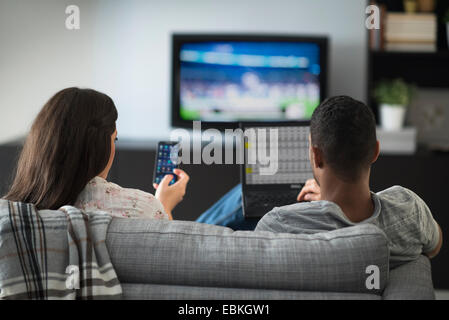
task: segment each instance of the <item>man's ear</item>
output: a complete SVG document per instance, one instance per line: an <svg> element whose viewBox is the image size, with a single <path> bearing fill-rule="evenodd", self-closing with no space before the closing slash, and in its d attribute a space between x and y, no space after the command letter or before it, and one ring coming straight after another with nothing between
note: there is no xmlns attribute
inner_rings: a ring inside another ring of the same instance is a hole
<svg viewBox="0 0 449 320"><path fill-rule="evenodd" d="M376 144L375 151L373 159L371 163L375 163L373 162L377 161L378 158L380 153L380 143L377 139Z"/></svg>
<svg viewBox="0 0 449 320"><path fill-rule="evenodd" d="M312 145L311 147L311 151L312 159L314 167L318 168L322 168L323 166L323 156L322 152L319 148Z"/></svg>
<svg viewBox="0 0 449 320"><path fill-rule="evenodd" d="M310 133L309 136L309 155L310 161L313 167L322 168L323 164L323 156L321 150L312 144L312 141Z"/></svg>

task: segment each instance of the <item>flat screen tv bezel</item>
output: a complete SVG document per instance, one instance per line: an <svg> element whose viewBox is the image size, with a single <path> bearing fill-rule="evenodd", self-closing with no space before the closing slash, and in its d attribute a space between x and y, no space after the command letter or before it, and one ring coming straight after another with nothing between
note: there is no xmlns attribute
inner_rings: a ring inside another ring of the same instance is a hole
<svg viewBox="0 0 449 320"><path fill-rule="evenodd" d="M321 71L319 76L320 84L320 102L326 98L327 92L328 64L328 36L317 36L265 34L192 34L174 33L172 36L172 57L171 112L171 123L172 127L187 128L192 128L193 120L182 119L180 115L180 59L179 55L181 45L185 43L200 42L231 41L266 42L294 42L313 43L319 45L320 51L320 65ZM200 120L203 129L213 128L221 130L229 128L232 129L238 128L239 123L247 120L238 120L230 122L224 122L206 121ZM279 120L279 122L292 121L290 120ZM266 121L272 122L277 120L270 119ZM266 122L263 119L259 122ZM253 120L250 121L257 122Z"/></svg>

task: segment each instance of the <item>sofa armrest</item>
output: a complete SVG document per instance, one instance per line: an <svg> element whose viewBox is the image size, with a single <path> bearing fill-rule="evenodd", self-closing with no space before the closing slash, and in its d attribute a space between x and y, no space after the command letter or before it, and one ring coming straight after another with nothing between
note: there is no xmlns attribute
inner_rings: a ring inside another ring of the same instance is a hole
<svg viewBox="0 0 449 320"><path fill-rule="evenodd" d="M435 294L432 280L430 260L422 254L418 259L404 264L391 270L390 270L388 283L383 293L383 300L435 300Z"/></svg>

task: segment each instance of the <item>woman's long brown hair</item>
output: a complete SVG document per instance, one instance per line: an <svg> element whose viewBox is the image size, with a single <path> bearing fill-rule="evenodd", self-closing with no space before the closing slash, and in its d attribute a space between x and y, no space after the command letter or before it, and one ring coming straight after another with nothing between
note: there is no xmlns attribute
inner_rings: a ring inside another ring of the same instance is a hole
<svg viewBox="0 0 449 320"><path fill-rule="evenodd" d="M118 115L112 99L106 95L90 89L68 88L57 92L44 106L35 119L25 143L18 161L15 177L9 191L4 199L34 204L39 209L57 209L65 205L73 205L80 193L89 181L105 169L109 160L111 149L111 136L115 130L115 125Z"/></svg>

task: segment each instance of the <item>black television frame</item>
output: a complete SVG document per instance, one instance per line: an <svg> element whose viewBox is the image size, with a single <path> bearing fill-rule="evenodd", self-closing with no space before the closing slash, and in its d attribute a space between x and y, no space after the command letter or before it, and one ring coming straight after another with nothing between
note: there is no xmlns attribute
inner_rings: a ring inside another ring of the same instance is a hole
<svg viewBox="0 0 449 320"><path fill-rule="evenodd" d="M194 34L172 33L172 47L171 107L171 123L172 127L191 128L193 120L186 120L181 118L180 113L180 48L183 43L199 42L228 41L240 41L281 42L301 42L318 44L320 48L320 63L321 71L319 76L320 84L320 101L322 101L327 97L328 77L328 60L329 40L327 36L310 36L287 34L207 34ZM202 129L214 128L219 130L228 129L234 129L239 127L239 123L243 120L238 120L230 122L201 121L201 125ZM279 122L292 121L290 120L279 120ZM271 122L276 120L265 120ZM265 122L264 119L259 122Z"/></svg>

